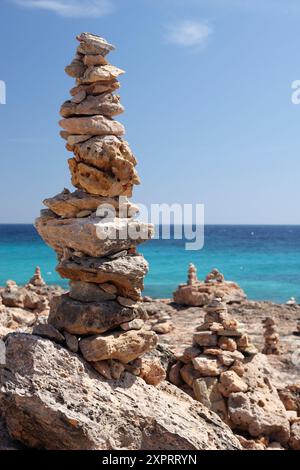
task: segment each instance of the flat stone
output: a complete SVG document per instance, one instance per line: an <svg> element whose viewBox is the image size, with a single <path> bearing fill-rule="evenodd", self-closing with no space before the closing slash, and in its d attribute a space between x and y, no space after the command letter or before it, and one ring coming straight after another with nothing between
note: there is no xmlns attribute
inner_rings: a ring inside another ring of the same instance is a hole
<svg viewBox="0 0 300 470"><path fill-rule="evenodd" d="M94 362L109 359L115 359L123 363L128 363L139 357L146 352L154 348L157 343L157 337L154 332L149 331L139 330L140 331L131 330L131 331L91 337L80 340L80 349L85 359L90 362Z"/></svg>
<svg viewBox="0 0 300 470"><path fill-rule="evenodd" d="M135 318L137 319L135 319L131 321L120 325L122 329L122 330L126 331L133 330L139 330L143 328L145 324L145 322L141 319Z"/></svg>
<svg viewBox="0 0 300 470"><path fill-rule="evenodd" d="M70 281L70 290L69 295L72 299L77 300L83 302L101 302L111 300L115 300L117 295L108 293L102 290L99 284L90 283L79 281Z"/></svg>
<svg viewBox="0 0 300 470"><path fill-rule="evenodd" d="M108 63L104 56L102 55L84 55L83 60L84 65L85 65L88 67L92 66L107 65Z"/></svg>
<svg viewBox="0 0 300 470"><path fill-rule="evenodd" d="M105 39L93 34L87 32L83 32L75 38L81 43L78 47L78 52L82 54L103 55L103 56L107 55L110 51L114 51L116 47L108 43Z"/></svg>
<svg viewBox="0 0 300 470"><path fill-rule="evenodd" d="M52 299L48 322L59 330L64 330L71 334L80 335L103 333L118 326L123 323L133 320L138 314L137 310L121 307L116 301L96 302L83 303L70 298L67 294Z"/></svg>
<svg viewBox="0 0 300 470"><path fill-rule="evenodd" d="M175 328L173 323L169 321L165 322L163 322L155 324L152 328L152 330L161 335L164 334L166 334L170 332Z"/></svg>
<svg viewBox="0 0 300 470"><path fill-rule="evenodd" d="M64 343L65 339L65 338L55 327L50 324L40 324L35 326L34 327L32 333L35 335L47 338L58 343Z"/></svg>
<svg viewBox="0 0 300 470"><path fill-rule="evenodd" d="M110 134L118 136L122 136L126 133L124 127L121 123L107 118L101 115L94 115L96 116L82 117L78 117L63 119L59 121L60 126L64 129L71 134L90 135L105 135Z"/></svg>
<svg viewBox="0 0 300 470"><path fill-rule="evenodd" d="M194 358L200 355L201 354L201 350L197 347L196 346L186 347L185 350L176 358L180 361L186 364L187 363L191 361Z"/></svg>
<svg viewBox="0 0 300 470"><path fill-rule="evenodd" d="M89 84L100 81L100 82L113 80L117 78L121 75L125 73L125 71L114 66L109 64L102 66L91 66L87 68L82 78L78 78L78 84Z"/></svg>
<svg viewBox="0 0 300 470"><path fill-rule="evenodd" d="M122 219L118 218L110 219L102 219L95 217L65 219L58 218L54 215L43 214L36 221L35 226L38 232L45 242L50 246L62 257L66 249L77 251L92 257L101 257L127 249L127 250L151 238L153 233L153 226L144 223L133 219Z"/></svg>
<svg viewBox="0 0 300 470"><path fill-rule="evenodd" d="M213 332L209 331L205 331L201 332L198 332L193 335L193 341L200 346L216 346L217 344L217 337Z"/></svg>
<svg viewBox="0 0 300 470"><path fill-rule="evenodd" d="M132 299L120 296L119 297L118 295L117 300L120 304L121 305L125 307L132 308L137 308L138 306L137 302L136 302Z"/></svg>
<svg viewBox="0 0 300 470"><path fill-rule="evenodd" d="M219 336L236 337L241 337L244 333L244 331L238 330L231 330L225 329L217 332L217 333Z"/></svg>
<svg viewBox="0 0 300 470"><path fill-rule="evenodd" d="M57 267L57 271L63 278L67 278L76 281L90 282L100 284L102 290L111 294L119 294L125 297L136 300L140 299L141 290L143 289L144 278L148 271L148 264L142 255L136 255L134 256L126 256L111 260L107 258L95 258L89 257L70 259L61 261Z"/></svg>
<svg viewBox="0 0 300 470"><path fill-rule="evenodd" d="M89 116L101 114L107 117L112 117L120 114L124 112L124 107L120 103L120 97L116 95L110 93L106 93L98 96L93 96L89 95L83 100L79 103L75 103L74 100L70 101L66 101L62 106L60 110L61 116L65 118L72 117L79 115L87 115Z"/></svg>
<svg viewBox="0 0 300 470"><path fill-rule="evenodd" d="M166 372L159 359L160 358L142 358L142 364L141 369L140 376L147 384L151 385L156 386L166 379Z"/></svg>
<svg viewBox="0 0 300 470"><path fill-rule="evenodd" d="M133 171L132 179L125 179L120 181L117 177L113 175L81 162L77 162L75 158L73 158L68 160L69 167L72 177L72 183L76 188L82 189L91 194L110 197L123 196L132 197L132 189L134 184L139 184L139 180Z"/></svg>

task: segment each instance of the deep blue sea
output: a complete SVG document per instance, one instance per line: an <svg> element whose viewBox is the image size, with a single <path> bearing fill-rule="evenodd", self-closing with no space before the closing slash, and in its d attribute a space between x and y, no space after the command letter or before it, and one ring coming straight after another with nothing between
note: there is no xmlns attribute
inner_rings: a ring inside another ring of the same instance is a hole
<svg viewBox="0 0 300 470"><path fill-rule="evenodd" d="M300 226L268 226L208 225L205 229L205 241L204 248L199 251L185 251L185 240L153 240L140 246L139 250L150 263L150 271L146 279L144 294L159 298L171 297L172 293L178 284L186 281L186 275L188 263L193 262L198 267L198 276L201 280L215 266L224 273L226 279L238 282L244 289L250 299L263 300L271 300L277 302L285 302L289 297L293 296L300 300ZM41 267L43 276L47 283L56 283L67 287L66 281L61 280L55 270L56 261L54 252L43 243L32 225L0 225L0 285L4 285L7 279L12 279L21 284L26 283L32 275L36 264Z"/></svg>

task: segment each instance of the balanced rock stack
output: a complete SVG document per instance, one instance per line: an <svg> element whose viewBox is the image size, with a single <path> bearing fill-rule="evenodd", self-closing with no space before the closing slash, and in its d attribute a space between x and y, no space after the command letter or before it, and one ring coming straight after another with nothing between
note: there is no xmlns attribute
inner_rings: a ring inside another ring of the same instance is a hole
<svg viewBox="0 0 300 470"><path fill-rule="evenodd" d="M139 302L148 265L144 258L136 252L136 246L153 236L153 226L143 223L133 218L139 209L128 201L127 196L131 197L133 187L139 180L135 167L137 162L127 142L121 139L125 132L123 125L111 118L125 111L118 96L112 93L120 87L117 78L124 71L108 63L106 55L115 48L103 39L89 33L83 33L77 37L79 44L75 58L65 72L76 79L76 86L71 91L72 98L62 105L60 126L64 129L60 135L67 140L66 148L74 154L69 163L73 185L78 189L73 192L67 190L43 202L49 209L42 211L36 222L36 228L44 240L56 251L59 263L56 270L64 278L70 279L70 292L54 299L51 305L48 323L63 334L70 349L75 352L79 349L85 358L106 378L118 378L125 369L139 375L142 368L139 357L156 346L157 340L155 333L144 328L144 322L140 318L142 311Z"/></svg>
<svg viewBox="0 0 300 470"><path fill-rule="evenodd" d="M195 398L220 416L223 421L229 422L227 400L232 393L247 392L248 386L243 380L245 358L256 354L256 349L251 343L248 336L241 328L237 321L229 317L226 305L220 298L215 298L205 309L204 323L196 328L193 338L193 344L177 357L177 361L171 368L169 374L169 380L176 385L180 386Z"/></svg>
<svg viewBox="0 0 300 470"><path fill-rule="evenodd" d="M276 323L274 319L270 317L268 317L263 321L264 331L264 339L265 343L264 345L263 354L269 355L273 354L275 355L279 355L280 353L280 344L279 346L280 338L277 330L277 326Z"/></svg>

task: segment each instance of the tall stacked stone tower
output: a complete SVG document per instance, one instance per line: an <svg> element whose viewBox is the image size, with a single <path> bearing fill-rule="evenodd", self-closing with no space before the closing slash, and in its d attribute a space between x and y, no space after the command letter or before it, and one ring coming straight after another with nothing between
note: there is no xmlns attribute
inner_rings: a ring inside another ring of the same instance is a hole
<svg viewBox="0 0 300 470"><path fill-rule="evenodd" d="M153 227L133 218L139 209L128 201L134 185L140 182L135 168L136 160L127 142L122 139L125 132L124 126L112 118L124 111L119 96L112 93L120 87L117 77L125 72L107 62L107 54L115 48L102 38L88 33L83 33L77 37L79 44L75 58L65 70L67 74L76 79L76 86L71 91L71 99L63 104L60 112L63 118L60 122L62 129L61 136L67 141L66 148L74 154L68 161L73 184L77 189L73 192L66 190L54 197L43 201L47 208L36 221L36 227L43 240L56 251L58 259L57 271L62 277L70 280L70 292L55 299L52 303L48 323L63 333L67 343L74 352L80 349L85 359L93 363L94 367L107 378L116 378L125 368L139 373L138 358L157 344L156 334L144 328L144 322L139 318L142 310L139 302L148 265L144 258L136 252L136 246L153 235Z"/></svg>

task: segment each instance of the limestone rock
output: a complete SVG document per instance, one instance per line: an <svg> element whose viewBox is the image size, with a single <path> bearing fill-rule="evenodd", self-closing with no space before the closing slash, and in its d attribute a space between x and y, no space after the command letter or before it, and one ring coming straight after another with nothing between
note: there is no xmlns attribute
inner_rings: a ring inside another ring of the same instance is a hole
<svg viewBox="0 0 300 470"><path fill-rule="evenodd" d="M173 323L169 321L165 322L161 322L156 324L152 327L152 330L161 335L164 334L166 334L170 332L175 328Z"/></svg>
<svg viewBox="0 0 300 470"><path fill-rule="evenodd" d="M143 288L143 280L148 271L148 262L140 255L135 256L123 256L115 259L103 258L99 259L90 257L78 258L70 259L61 261L57 267L57 271L63 278L67 278L76 281L89 282L101 284L101 288L110 293L117 293L125 297L131 298L139 301L141 292ZM103 283L107 284L104 287Z"/></svg>
<svg viewBox="0 0 300 470"><path fill-rule="evenodd" d="M180 361L178 361L170 367L169 373L168 377L170 382L175 385L179 387L180 386L184 383L183 382L180 372L180 371L183 365Z"/></svg>
<svg viewBox="0 0 300 470"><path fill-rule="evenodd" d="M121 307L116 301L96 302L92 302L86 303L77 301L70 298L68 294L52 299L48 322L59 330L64 330L71 334L79 335L83 335L101 333L116 327L125 322L133 320L138 314L137 310ZM102 359L94 359L96 361Z"/></svg>
<svg viewBox="0 0 300 470"><path fill-rule="evenodd" d="M110 81L97 82L87 85L79 85L75 87L70 90L70 93L73 97L76 96L80 93L85 93L85 95L91 95L95 96L103 93L112 92L120 88L120 83L115 79Z"/></svg>
<svg viewBox="0 0 300 470"><path fill-rule="evenodd" d="M44 213L36 221L35 225L37 230L46 243L50 246L62 257L65 249L69 249L80 252L92 257L101 257L129 249L150 238L153 233L153 227L133 219L119 219L121 218L109 219L93 218L89 217L81 219L62 219L58 218L54 215L44 215Z"/></svg>
<svg viewBox="0 0 300 470"><path fill-rule="evenodd" d="M222 372L222 368L218 363L218 361L207 356L202 355L198 357L197 357L192 360L193 365L196 370L200 372L200 375L204 377L209 376L218 376Z"/></svg>
<svg viewBox="0 0 300 470"><path fill-rule="evenodd" d="M133 330L139 330L143 328L145 324L145 322L141 319L137 318L131 321L120 325L122 329L122 330L126 331Z"/></svg>
<svg viewBox="0 0 300 470"><path fill-rule="evenodd" d="M88 55L88 54L83 56L83 63L88 67L92 66L107 65L108 63L106 59L103 55Z"/></svg>
<svg viewBox="0 0 300 470"><path fill-rule="evenodd" d="M123 196L132 196L132 188L134 184L139 184L139 180L133 167L131 176L121 180L111 173L111 174L94 167L81 162L77 162L75 158L73 158L68 160L70 170L72 177L72 184L76 187L84 190L91 194L110 197ZM116 167L116 173L118 170Z"/></svg>
<svg viewBox="0 0 300 470"><path fill-rule="evenodd" d="M33 327L33 334L39 336L50 339L58 343L64 343L65 339L65 338L55 327L50 324L39 324Z"/></svg>
<svg viewBox="0 0 300 470"><path fill-rule="evenodd" d="M140 376L147 384L156 386L164 380L166 379L166 372L159 359L157 358L143 358L142 361Z"/></svg>
<svg viewBox="0 0 300 470"><path fill-rule="evenodd" d="M76 117L64 119L60 120L59 125L64 129L71 134L94 135L110 135L123 136L125 132L124 126L118 122L107 118L101 115L93 115L95 116L83 117Z"/></svg>
<svg viewBox="0 0 300 470"><path fill-rule="evenodd" d="M28 335L12 335L7 341L7 368L2 371L2 382L1 396L6 421L10 435L31 447L55 450L72 450L151 449L160 450L241 449L240 444L228 427L214 414L175 387L165 382L156 388L148 385L142 380L126 372L121 380L108 382L104 380L80 358L50 341Z"/></svg>
<svg viewBox="0 0 300 470"><path fill-rule="evenodd" d="M84 282L80 281L70 281L70 292L69 294L70 298L83 302L100 302L112 300L116 300L116 295L106 292L101 289L101 285L97 284Z"/></svg>
<svg viewBox="0 0 300 470"><path fill-rule="evenodd" d="M291 433L289 443L289 447L293 450L300 450L300 418L291 424Z"/></svg>
<svg viewBox="0 0 300 470"><path fill-rule="evenodd" d="M96 336L83 339L80 342L80 348L83 355L86 360L91 362L95 362L108 359L115 359L125 363L129 363L155 347L157 343L157 338L154 332L142 330L137 331L132 330L131 331L119 333L114 333L100 336Z"/></svg>
<svg viewBox="0 0 300 470"><path fill-rule="evenodd" d="M41 271L39 266L37 266L35 270L35 272L31 279L29 280L28 284L30 284L36 287L38 287L45 286L46 284L41 274Z"/></svg>
<svg viewBox="0 0 300 470"><path fill-rule="evenodd" d="M124 107L120 103L120 97L116 95L110 93L106 93L98 96L92 96L90 95L79 103L75 103L74 101L66 101L62 106L60 112L61 116L65 118L72 117L79 115L97 115L101 114L107 117L112 117L120 114L124 112Z"/></svg>
<svg viewBox="0 0 300 470"><path fill-rule="evenodd" d="M82 54L102 55L103 56L107 55L111 51L115 51L115 46L108 43L105 39L87 32L83 32L75 38L81 43L78 47L78 52Z"/></svg>
<svg viewBox="0 0 300 470"><path fill-rule="evenodd" d="M126 198L110 198L92 195L89 194L83 191L78 190L72 193L66 190L51 198L43 200L43 202L48 208L56 214L65 218L73 218L77 217L77 214L84 210L88 210L95 213L99 207L109 207L115 209L117 217L120 210L123 217L133 217L138 211L138 207L129 202Z"/></svg>
<svg viewBox="0 0 300 470"><path fill-rule="evenodd" d="M248 388L247 384L233 371L226 371L221 374L220 378L219 389L221 393L224 397L228 397L233 393L241 392L245 392L249 389Z"/></svg>
<svg viewBox="0 0 300 470"><path fill-rule="evenodd" d="M101 82L109 81L113 80L117 78L126 72L114 66L109 64L102 66L92 66L88 67L83 76L78 80L78 84L89 84L100 81Z"/></svg>
<svg viewBox="0 0 300 470"><path fill-rule="evenodd" d="M79 348L79 343L77 337L74 335L72 335L66 331L64 331L64 335L66 342L67 347L71 352L76 353L78 352Z"/></svg>
<svg viewBox="0 0 300 470"><path fill-rule="evenodd" d="M218 339L216 335L213 332L209 331L202 331L204 332L199 332L195 333L193 337L193 341L197 344L201 346L216 346L217 344Z"/></svg>

